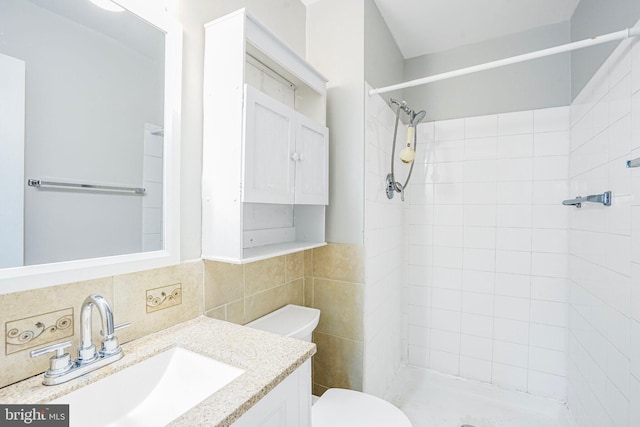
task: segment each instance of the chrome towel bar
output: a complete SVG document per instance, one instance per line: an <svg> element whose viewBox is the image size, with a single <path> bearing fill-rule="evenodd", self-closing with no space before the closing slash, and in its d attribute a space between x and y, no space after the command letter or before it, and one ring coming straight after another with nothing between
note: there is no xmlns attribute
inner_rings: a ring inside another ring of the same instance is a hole
<svg viewBox="0 0 640 427"><path fill-rule="evenodd" d="M120 192L131 192L137 194L144 195L146 190L143 188L137 187L115 186L101 185L91 184L73 183L50 181L35 179L29 179L27 182L29 186L40 188L43 187L58 187L78 189L91 190L113 191Z"/></svg>
<svg viewBox="0 0 640 427"><path fill-rule="evenodd" d="M582 203L586 202L597 203L601 203L606 206L611 206L612 199L612 195L611 191L607 191L602 194L591 195L584 197L577 196L577 198L563 201L562 204L569 206L576 206L577 208L581 208Z"/></svg>

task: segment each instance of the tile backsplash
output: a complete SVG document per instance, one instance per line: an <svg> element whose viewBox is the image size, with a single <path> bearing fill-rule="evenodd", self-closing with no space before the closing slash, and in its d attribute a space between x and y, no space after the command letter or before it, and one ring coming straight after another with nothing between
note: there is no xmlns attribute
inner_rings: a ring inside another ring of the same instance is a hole
<svg viewBox="0 0 640 427"><path fill-rule="evenodd" d="M5 354L7 355L21 351L45 345L61 339L69 337L73 335L74 311L72 307L52 312L40 314L26 318L7 322L5 325Z"/></svg>
<svg viewBox="0 0 640 427"><path fill-rule="evenodd" d="M4 325L1 331L5 351L0 353L0 387L13 383L45 371L48 367L48 357L30 358L30 350L65 340L71 340L75 349L79 343L79 314L82 303L88 295L99 294L106 298L113 310L116 325L129 320L132 326L117 332L120 342L124 343L201 315L203 311L203 282L202 261L184 263L176 266L99 279L73 283L52 287L0 295L0 324ZM99 340L100 320L96 312L93 316L94 341ZM149 296L157 303L155 309L149 310Z"/></svg>
<svg viewBox="0 0 640 427"><path fill-rule="evenodd" d="M175 266L15 293L0 295L0 324L4 326L1 331L5 351L0 352L0 388L45 371L48 367L48 357L30 358L29 350L70 339L74 349L78 346L80 333L79 314L82 303L89 294L101 294L113 308L115 324L131 321L131 326L117 332L121 344L204 314L234 323L245 324L287 304L307 305L321 309L321 320L313 339L318 345L318 353L314 358L314 391L319 394L329 387L342 387L361 390L363 365L363 314L364 250L359 246L329 244L325 247L242 265L205 261L186 262ZM94 341L99 341L100 319L96 312L93 318Z"/></svg>
<svg viewBox="0 0 640 427"><path fill-rule="evenodd" d="M205 314L211 317L239 324L245 324L281 307L287 304L303 305L304 275L304 253L301 252L241 265L231 264L213 261L204 261L204 288Z"/></svg>
<svg viewBox="0 0 640 427"><path fill-rule="evenodd" d="M168 308L182 303L182 283L176 283L171 285L149 290L146 291L146 311L149 313Z"/></svg>

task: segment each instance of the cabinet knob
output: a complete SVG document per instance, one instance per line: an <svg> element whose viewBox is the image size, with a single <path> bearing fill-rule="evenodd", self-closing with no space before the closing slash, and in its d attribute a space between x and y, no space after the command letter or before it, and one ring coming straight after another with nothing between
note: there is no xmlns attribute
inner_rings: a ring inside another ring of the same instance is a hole
<svg viewBox="0 0 640 427"><path fill-rule="evenodd" d="M294 161L298 161L300 159L300 155L297 153L293 153L291 157L292 160Z"/></svg>

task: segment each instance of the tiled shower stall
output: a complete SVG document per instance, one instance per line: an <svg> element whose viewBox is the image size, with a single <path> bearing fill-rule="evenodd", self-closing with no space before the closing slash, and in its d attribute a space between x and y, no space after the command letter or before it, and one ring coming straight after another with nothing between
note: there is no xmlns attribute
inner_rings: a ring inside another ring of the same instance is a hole
<svg viewBox="0 0 640 427"><path fill-rule="evenodd" d="M566 402L578 426L640 426L640 262L640 170L625 168L625 160L640 157L640 43L629 39L620 45L570 106L428 122L418 125L417 159L404 201L386 199L383 182L389 171L395 113L380 95L367 99L365 243L366 251L365 323L366 337L365 363L369 349L384 355L387 372L397 368L401 359L408 364ZM613 206L585 203L579 208L561 205L563 200L609 191L613 193ZM394 374L365 371L365 389L374 393L382 391ZM399 306L402 312L402 354L394 352L395 328ZM409 168L396 163L396 180L403 182ZM397 145L405 144L406 126L399 129Z"/></svg>

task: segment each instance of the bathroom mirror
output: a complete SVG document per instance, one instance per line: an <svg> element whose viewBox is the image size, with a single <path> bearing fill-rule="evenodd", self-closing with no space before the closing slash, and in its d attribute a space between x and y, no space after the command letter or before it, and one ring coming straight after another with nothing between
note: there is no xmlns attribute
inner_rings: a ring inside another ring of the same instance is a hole
<svg viewBox="0 0 640 427"><path fill-rule="evenodd" d="M0 294L175 264L179 262L179 150L182 28L167 12L165 1L124 0L1 0L0 8Z"/></svg>

